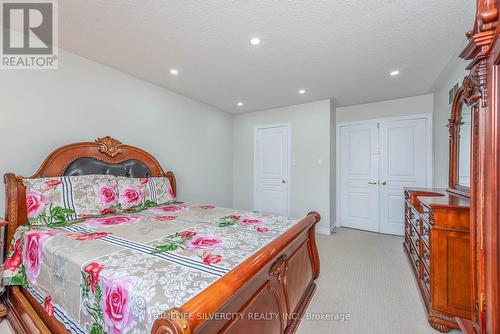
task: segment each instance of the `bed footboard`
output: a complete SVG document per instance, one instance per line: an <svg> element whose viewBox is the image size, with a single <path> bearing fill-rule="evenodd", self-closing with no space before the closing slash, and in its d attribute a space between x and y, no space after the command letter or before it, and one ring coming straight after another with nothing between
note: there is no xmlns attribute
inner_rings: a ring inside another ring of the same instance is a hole
<svg viewBox="0 0 500 334"><path fill-rule="evenodd" d="M319 258L315 238L314 226L321 219L317 212L311 212L291 229L195 297L179 308L170 309L155 321L151 333L156 334L243 333L294 333L308 304L313 296L316 286L314 281L319 275L320 269Z"/></svg>

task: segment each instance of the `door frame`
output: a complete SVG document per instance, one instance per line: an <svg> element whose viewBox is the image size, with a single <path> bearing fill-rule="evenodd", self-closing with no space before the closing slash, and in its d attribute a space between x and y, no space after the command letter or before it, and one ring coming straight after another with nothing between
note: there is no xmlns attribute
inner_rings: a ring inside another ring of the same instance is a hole
<svg viewBox="0 0 500 334"><path fill-rule="evenodd" d="M285 149L288 151L287 186L287 216L290 217L291 207L291 174L292 152L291 148L292 136L291 122L283 122L279 123L272 123L261 125L254 126L253 147L253 188L253 210L256 210L257 185L256 168L257 144L256 146L257 134L258 130L282 127L286 127L287 131L288 139L288 147Z"/></svg>
<svg viewBox="0 0 500 334"><path fill-rule="evenodd" d="M433 170L433 160L434 156L433 141L433 113L422 113L420 114L413 114L401 116L387 117L355 121L341 122L336 124L336 160L335 164L336 174L335 184L336 188L335 192L336 198L335 200L336 204L336 220L335 227L341 227L341 213L340 198L341 194L340 171L340 132L342 127L387 121L409 120L420 119L426 119L426 131L428 135L426 137L426 187L432 187L434 179Z"/></svg>

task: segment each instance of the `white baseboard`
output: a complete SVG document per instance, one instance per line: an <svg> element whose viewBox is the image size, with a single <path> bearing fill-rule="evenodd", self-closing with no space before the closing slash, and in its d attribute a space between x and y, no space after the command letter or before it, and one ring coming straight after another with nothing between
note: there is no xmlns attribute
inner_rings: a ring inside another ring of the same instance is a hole
<svg viewBox="0 0 500 334"><path fill-rule="evenodd" d="M321 227L317 225L316 224L315 231L318 234L327 235L331 235L331 234L334 229L336 225L335 223L331 225L330 228Z"/></svg>

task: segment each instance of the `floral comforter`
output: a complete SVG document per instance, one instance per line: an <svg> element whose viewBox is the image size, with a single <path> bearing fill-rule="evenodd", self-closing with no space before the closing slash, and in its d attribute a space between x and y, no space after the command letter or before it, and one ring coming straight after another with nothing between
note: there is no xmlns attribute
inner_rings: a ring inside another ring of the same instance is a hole
<svg viewBox="0 0 500 334"><path fill-rule="evenodd" d="M240 264L249 257L293 226L296 221L277 216L270 216L210 206L192 206L184 204L169 204L148 208L142 212L112 214L49 226L20 226L9 248L8 257L4 267L3 280L4 285L20 285L28 289L43 306L46 312L61 322L71 333L149 333L153 322L167 309L180 306Z"/></svg>

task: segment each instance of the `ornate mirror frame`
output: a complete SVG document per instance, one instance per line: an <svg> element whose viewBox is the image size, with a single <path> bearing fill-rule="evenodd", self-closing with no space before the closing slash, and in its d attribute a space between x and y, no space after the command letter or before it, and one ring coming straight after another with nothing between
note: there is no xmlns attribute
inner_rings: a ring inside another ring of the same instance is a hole
<svg viewBox="0 0 500 334"><path fill-rule="evenodd" d="M473 134L477 121L477 111L476 104L480 97L479 90L479 80L475 74L471 74L463 79L463 83L455 95L453 101L451 111L451 116L448 123L449 133L449 186L448 191L470 198L470 187L459 184L459 154L460 128L462 124L462 105L472 106L471 123L471 140L470 144L471 148L471 154L470 161L471 163L475 154L473 149L475 140Z"/></svg>
<svg viewBox="0 0 500 334"><path fill-rule="evenodd" d="M499 315L500 305L500 226L499 222L500 202L500 152L499 148L500 138L499 124L500 116L500 88L499 84L500 64L500 0L476 0L477 6L472 29L465 34L468 40L467 46L460 52L460 57L468 62L467 69L475 80L479 82L479 88L474 84L473 93L467 94L480 100L473 109L473 132L471 180L471 201L470 224L472 288L471 305L475 306L473 320L461 319L459 323L463 333L500 333L500 319Z"/></svg>

